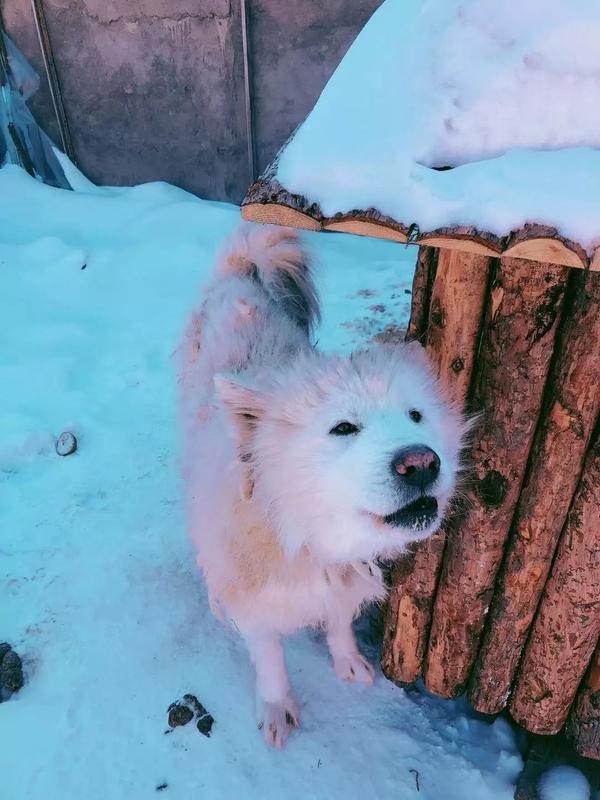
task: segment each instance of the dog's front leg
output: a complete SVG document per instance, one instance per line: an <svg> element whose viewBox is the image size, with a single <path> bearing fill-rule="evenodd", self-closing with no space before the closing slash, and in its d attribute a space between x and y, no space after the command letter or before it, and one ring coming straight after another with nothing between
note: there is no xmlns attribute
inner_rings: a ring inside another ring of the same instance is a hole
<svg viewBox="0 0 600 800"><path fill-rule="evenodd" d="M344 615L336 615L327 620L327 640L333 663L334 670L337 676L346 682L358 682L370 686L373 682L375 673L373 666L360 654L352 627L351 619L347 619Z"/></svg>
<svg viewBox="0 0 600 800"><path fill-rule="evenodd" d="M268 744L281 749L293 729L299 727L299 719L298 710L292 694L286 669L281 638L278 634L261 632L260 634L245 635L245 640L256 671L256 698L258 727Z"/></svg>

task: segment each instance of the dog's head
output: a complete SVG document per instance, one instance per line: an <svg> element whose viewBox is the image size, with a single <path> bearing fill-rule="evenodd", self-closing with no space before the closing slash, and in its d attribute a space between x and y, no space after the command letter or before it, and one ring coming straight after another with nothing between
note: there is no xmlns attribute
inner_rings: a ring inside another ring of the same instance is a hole
<svg viewBox="0 0 600 800"><path fill-rule="evenodd" d="M344 358L308 354L295 359L290 366L246 384L240 378L217 377L217 394L233 418L241 455L253 487L253 501L260 503L274 524L288 553L294 553L306 545L319 560L340 562L398 554L409 542L425 538L438 528L454 492L466 425L460 414L442 399L439 386L431 373L423 350L418 343L393 347L382 346Z"/></svg>

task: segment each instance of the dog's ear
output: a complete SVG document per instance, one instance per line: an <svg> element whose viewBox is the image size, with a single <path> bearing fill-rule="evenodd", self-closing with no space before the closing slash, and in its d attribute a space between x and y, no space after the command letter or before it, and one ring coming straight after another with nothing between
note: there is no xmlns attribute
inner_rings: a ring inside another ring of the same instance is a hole
<svg viewBox="0 0 600 800"><path fill-rule="evenodd" d="M230 413L240 438L241 451L243 456L245 447L248 443L259 419L264 411L266 403L263 393L258 389L251 387L237 379L222 375L215 375L214 382L217 397Z"/></svg>

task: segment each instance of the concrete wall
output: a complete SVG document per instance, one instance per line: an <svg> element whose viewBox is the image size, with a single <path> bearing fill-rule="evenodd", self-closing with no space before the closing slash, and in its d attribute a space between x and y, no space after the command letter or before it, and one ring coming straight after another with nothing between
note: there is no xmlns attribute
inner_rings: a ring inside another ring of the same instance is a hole
<svg viewBox="0 0 600 800"><path fill-rule="evenodd" d="M245 120L240 0L44 0L44 7L78 164L93 181L110 184L129 184L152 180L166 180L206 197L239 201L250 181ZM261 171L298 123L306 116L339 61L380 0L248 0L256 161ZM7 30L40 73L44 74L29 0L3 0L2 9ZM44 128L58 141L57 128L46 85L29 104Z"/></svg>

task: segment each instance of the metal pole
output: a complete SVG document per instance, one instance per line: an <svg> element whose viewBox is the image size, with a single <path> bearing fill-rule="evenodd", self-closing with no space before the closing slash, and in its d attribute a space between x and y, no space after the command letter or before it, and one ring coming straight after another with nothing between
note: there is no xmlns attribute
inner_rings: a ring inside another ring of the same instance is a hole
<svg viewBox="0 0 600 800"><path fill-rule="evenodd" d="M75 162L75 154L66 114L57 71L52 51L51 43L41 0L31 0L32 9L38 38L40 46L54 110L58 125L62 148L71 161Z"/></svg>
<svg viewBox="0 0 600 800"><path fill-rule="evenodd" d="M241 27L242 33L243 62L244 70L244 91L247 145L248 166L251 184L255 181L256 175L252 100L252 84L248 32L248 12L246 0L240 0Z"/></svg>

